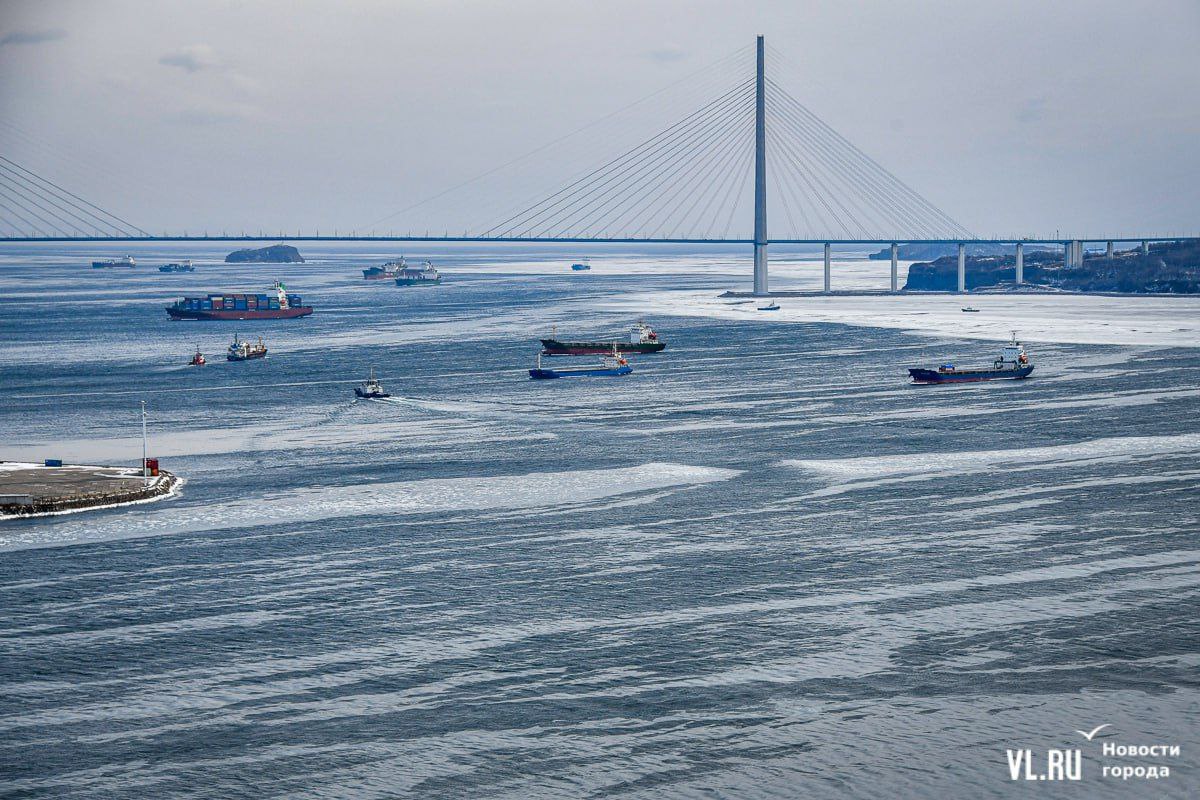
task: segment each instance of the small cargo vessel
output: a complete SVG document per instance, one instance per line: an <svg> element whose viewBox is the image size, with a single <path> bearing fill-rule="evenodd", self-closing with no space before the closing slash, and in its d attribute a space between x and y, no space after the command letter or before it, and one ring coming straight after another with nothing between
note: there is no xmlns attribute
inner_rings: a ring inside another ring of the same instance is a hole
<svg viewBox="0 0 1200 800"><path fill-rule="evenodd" d="M613 353L633 353L644 354L660 352L666 347L665 343L651 327L644 322L640 321L630 328L629 338L628 342L614 341L563 341L556 338L540 339L543 347L542 354L555 356L566 355L595 355Z"/></svg>
<svg viewBox="0 0 1200 800"><path fill-rule="evenodd" d="M391 395L384 390L380 382L375 378L373 369L372 367L368 380L359 386L355 387L355 393L358 398L367 399L376 399L389 398Z"/></svg>
<svg viewBox="0 0 1200 800"><path fill-rule="evenodd" d="M1004 347L1000 356L995 360L990 368L958 369L952 364L944 364L935 370L922 368L910 368L909 372L914 383L927 384L970 382L1003 379L1022 379L1030 375L1034 367L1022 344L1016 340L1015 331L1011 342Z"/></svg>
<svg viewBox="0 0 1200 800"><path fill-rule="evenodd" d="M627 375L633 371L627 360L615 351L611 355L603 356L598 364L590 366L545 368L542 364L542 353L538 352L537 361L537 366L529 371L530 378L535 380L564 378L569 377L613 377Z"/></svg>
<svg viewBox="0 0 1200 800"><path fill-rule="evenodd" d="M304 306L300 295L287 292L282 282L274 282L271 294L212 294L199 297L187 297L165 308L171 319L218 320L241 320L295 318L311 315L315 309L311 306Z"/></svg>
<svg viewBox="0 0 1200 800"><path fill-rule="evenodd" d="M585 261L583 262L570 264L573 271L587 271L591 270L590 264Z"/></svg>
<svg viewBox="0 0 1200 800"><path fill-rule="evenodd" d="M136 266L136 262L132 256L127 255L120 258L104 260L92 261L92 267L96 269L113 268L127 267L131 268Z"/></svg>
<svg viewBox="0 0 1200 800"><path fill-rule="evenodd" d="M403 256L395 260L388 261L379 266L373 266L363 270L362 269L364 280L387 280L397 278L406 267L406 262Z"/></svg>
<svg viewBox="0 0 1200 800"><path fill-rule="evenodd" d="M782 308L776 303L773 302L765 306L762 306L757 308L758 311L777 311Z"/></svg>
<svg viewBox="0 0 1200 800"><path fill-rule="evenodd" d="M197 346L196 351L189 363L190 366L203 366L207 363L205 357Z"/></svg>
<svg viewBox="0 0 1200 800"><path fill-rule="evenodd" d="M267 349L260 336L257 343L252 343L239 339L236 333L233 342L228 348L227 357L227 361L241 361L265 358L267 354Z"/></svg>
<svg viewBox="0 0 1200 800"><path fill-rule="evenodd" d="M192 272L196 271L190 259L179 263L172 263L159 266L158 271L165 273L175 273Z"/></svg>
<svg viewBox="0 0 1200 800"><path fill-rule="evenodd" d="M419 269L403 267L395 277L395 284L402 287L413 286L424 286L439 285L441 277L431 262L425 261Z"/></svg>

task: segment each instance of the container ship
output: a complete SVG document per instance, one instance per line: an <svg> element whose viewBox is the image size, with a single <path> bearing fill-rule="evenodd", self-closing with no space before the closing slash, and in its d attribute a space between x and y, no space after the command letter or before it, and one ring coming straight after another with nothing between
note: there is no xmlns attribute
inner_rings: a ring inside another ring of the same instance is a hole
<svg viewBox="0 0 1200 800"><path fill-rule="evenodd" d="M131 268L136 266L136 262L132 256L128 255L115 259L92 261L92 267L96 269L127 267Z"/></svg>
<svg viewBox="0 0 1200 800"><path fill-rule="evenodd" d="M362 269L364 280L385 280L397 278L406 267L405 260L402 255L399 259L386 262L380 266L373 266L363 270Z"/></svg>
<svg viewBox="0 0 1200 800"><path fill-rule="evenodd" d="M544 355L601 355L615 353L654 353L662 351L666 345L649 325L640 321L631 328L628 341L563 341L555 338L541 339Z"/></svg>
<svg viewBox="0 0 1200 800"><path fill-rule="evenodd" d="M400 286L427 286L440 284L441 276L431 262L427 261L418 269L403 267L395 277L395 285Z"/></svg>
<svg viewBox="0 0 1200 800"><path fill-rule="evenodd" d="M1004 347L1002 352L990 368L958 369L952 364L944 364L935 370L923 368L910 368L909 372L915 384L933 384L969 382L1003 379L1023 379L1032 373L1034 366L1021 343L1017 341L1014 331L1012 341Z"/></svg>
<svg viewBox="0 0 1200 800"><path fill-rule="evenodd" d="M165 308L171 319L220 320L243 320L293 318L306 316L313 313L314 307L303 305L301 295L289 294L282 283L276 281L270 294L212 294L201 297L187 297Z"/></svg>

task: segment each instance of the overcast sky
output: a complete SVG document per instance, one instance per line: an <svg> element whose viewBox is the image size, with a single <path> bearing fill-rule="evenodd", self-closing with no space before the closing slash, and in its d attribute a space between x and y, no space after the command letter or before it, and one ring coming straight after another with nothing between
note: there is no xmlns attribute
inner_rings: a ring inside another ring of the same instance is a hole
<svg viewBox="0 0 1200 800"><path fill-rule="evenodd" d="M792 63L779 81L840 132L974 232L982 235L1200 233L1200 3L1195 0L1043 0L887 2L664 2L656 0L450 2L446 0L309 2L0 0L0 152L152 231L359 228L641 98L751 42L759 32ZM494 182L456 196L463 216L505 206L504 186ZM661 108L626 114L628 130L653 135ZM565 164L532 164L524 172L550 184L571 177ZM416 226L404 214L383 225Z"/></svg>

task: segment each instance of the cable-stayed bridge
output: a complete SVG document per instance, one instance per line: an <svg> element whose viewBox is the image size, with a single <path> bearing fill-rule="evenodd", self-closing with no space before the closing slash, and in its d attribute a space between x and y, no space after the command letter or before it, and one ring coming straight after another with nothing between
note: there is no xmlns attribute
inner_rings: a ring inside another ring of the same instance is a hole
<svg viewBox="0 0 1200 800"><path fill-rule="evenodd" d="M830 290L831 247L838 245L891 245L891 289L898 290L897 253L900 244L957 244L960 291L965 289L965 246L979 243L1016 245L1017 281L1021 281L1025 244L1062 246L1066 265L1081 265L1086 242L1105 242L1111 258L1115 242L1178 241L1181 237L1127 236L980 238L839 134L766 72L768 49L760 35L753 48L745 48L695 74L706 89L712 88L715 67L732 67L737 75L730 86L715 82L711 98L680 115L652 137L643 138L551 190L536 191L523 202L511 203L511 192L499 193L509 205L486 222L462 226L461 233L375 234L375 227L438 205L452 207L487 177L534 163L557 141L416 203L350 233L243 231L235 235L154 235L5 156L0 156L0 240L9 242L300 241L743 244L753 247L754 293L769 292L769 245L825 245L825 290ZM659 91L643 101L664 102ZM786 60L771 48L772 60ZM777 233L769 236L768 217Z"/></svg>

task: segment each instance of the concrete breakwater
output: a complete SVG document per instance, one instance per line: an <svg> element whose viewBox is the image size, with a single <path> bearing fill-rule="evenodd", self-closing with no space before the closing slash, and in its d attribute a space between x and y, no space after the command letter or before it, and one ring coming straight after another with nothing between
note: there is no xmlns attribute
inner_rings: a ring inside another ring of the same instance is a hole
<svg viewBox="0 0 1200 800"><path fill-rule="evenodd" d="M0 463L0 519L96 509L147 501L167 496L175 490L180 481L173 473L162 471L145 483L138 468L73 465L54 467L22 463Z"/></svg>

